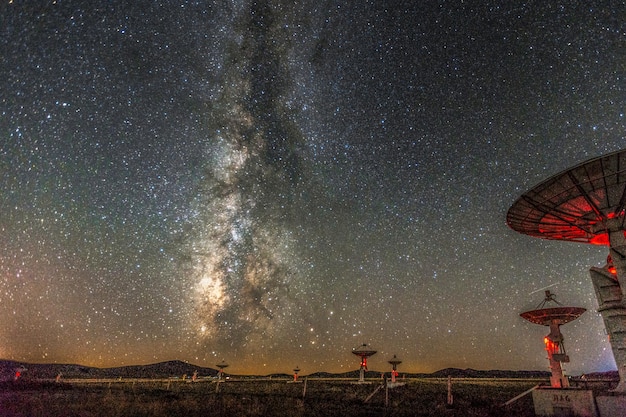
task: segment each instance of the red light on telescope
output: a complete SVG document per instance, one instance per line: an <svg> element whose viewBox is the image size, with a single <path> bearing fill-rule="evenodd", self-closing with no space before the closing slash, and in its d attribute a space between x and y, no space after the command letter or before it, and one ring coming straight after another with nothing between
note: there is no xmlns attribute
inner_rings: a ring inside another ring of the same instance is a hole
<svg viewBox="0 0 626 417"><path fill-rule="evenodd" d="M552 354L553 354L557 353L559 348L557 343L554 342L547 337L544 337L544 342L546 346L546 351L547 351Z"/></svg>
<svg viewBox="0 0 626 417"><path fill-rule="evenodd" d="M610 274L611 273L613 275L617 275L617 271L616 268L613 263L611 255L609 254L606 261L607 263L606 268Z"/></svg>
<svg viewBox="0 0 626 417"><path fill-rule="evenodd" d="M602 233L604 234L599 234L592 237L589 241L590 244L596 245L600 245L609 246L610 242L609 243L609 238L607 233Z"/></svg>

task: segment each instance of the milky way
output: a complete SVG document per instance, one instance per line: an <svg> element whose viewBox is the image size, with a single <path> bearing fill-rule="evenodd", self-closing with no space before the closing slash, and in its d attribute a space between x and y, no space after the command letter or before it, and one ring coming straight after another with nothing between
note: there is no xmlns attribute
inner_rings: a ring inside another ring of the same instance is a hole
<svg viewBox="0 0 626 417"><path fill-rule="evenodd" d="M286 321L291 321L298 288L292 281L307 278L301 273L293 235L295 205L302 185L302 153L304 149L304 138L293 118L293 111L285 103L293 80L290 74L288 54L294 46L282 32L285 25L283 14L291 15L287 6L279 7L280 14L267 5L254 5L233 16L231 38L227 39L224 47L222 85L219 97L210 108L213 136L206 150L207 160L199 186L198 197L193 206L195 212L187 248L190 258L190 278L196 287L195 310L198 328L204 345L234 354L252 346L266 351L276 347L271 340L297 330L291 327L285 329Z"/></svg>
<svg viewBox="0 0 626 417"><path fill-rule="evenodd" d="M122 4L63 0L35 6L14 0L0 4L0 216L0 357L26 361L74 362L103 367L180 359L211 367L225 359L233 372L311 371L342 371L359 367L349 350L366 342L380 352L370 360L370 368L383 370L394 353L403 360L400 370L433 371L447 366L512 369L546 369L542 338L547 329L524 322L518 313L541 302L541 289L548 286L561 302L588 308L584 316L563 328L573 373L614 368L587 270L605 264L605 248L531 239L505 227L508 207L531 186L576 163L624 147L624 19L614 7L559 4L469 5L465 2L343 4L339 2L137 2Z"/></svg>

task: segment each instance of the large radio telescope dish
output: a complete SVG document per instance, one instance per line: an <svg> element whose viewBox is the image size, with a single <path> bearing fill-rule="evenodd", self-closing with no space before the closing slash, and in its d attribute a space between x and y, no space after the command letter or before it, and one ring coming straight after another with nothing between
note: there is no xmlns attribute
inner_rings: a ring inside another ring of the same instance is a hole
<svg viewBox="0 0 626 417"><path fill-rule="evenodd" d="M623 214L626 204L626 149L589 160L551 177L524 194L512 205L507 214L507 224L515 231L539 238L597 244L609 244L607 229L604 223Z"/></svg>

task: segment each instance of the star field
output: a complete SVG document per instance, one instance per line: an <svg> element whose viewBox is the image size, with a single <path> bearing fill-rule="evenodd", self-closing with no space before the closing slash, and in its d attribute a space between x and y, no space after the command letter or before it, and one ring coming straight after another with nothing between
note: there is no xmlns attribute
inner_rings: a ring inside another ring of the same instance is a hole
<svg viewBox="0 0 626 417"><path fill-rule="evenodd" d="M22 361L114 366L179 359L210 367L226 359L233 373L289 372L297 364L305 374L317 371L341 372L359 367L350 350L365 342L380 352L369 360L370 369L386 369L393 353L403 361L399 372L426 372L448 367L487 369L548 369L541 339L549 330L523 321L518 314L537 305L548 286L560 302L587 308L585 315L562 329L571 363L565 369L572 374L615 368L587 269L605 264L607 248L536 239L513 232L505 224L506 211L521 194L543 179L582 161L624 147L624 72L626 32L623 6L527 2L472 5L462 1L416 2L252 2L248 1L93 3L58 0L39 5L13 0L0 3L0 317L0 357Z"/></svg>

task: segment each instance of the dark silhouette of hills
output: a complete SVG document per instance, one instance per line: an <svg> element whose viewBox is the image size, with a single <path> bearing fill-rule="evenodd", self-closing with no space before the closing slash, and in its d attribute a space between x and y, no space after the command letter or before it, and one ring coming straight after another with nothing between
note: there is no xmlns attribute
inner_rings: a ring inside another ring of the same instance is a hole
<svg viewBox="0 0 626 417"><path fill-rule="evenodd" d="M413 378L446 378L450 376L454 378L550 378L550 372L546 371L520 371L498 370L479 370L469 369L447 368L431 373L404 373L400 372L400 377ZM359 378L359 370L355 370L339 374L335 374L324 372L319 372L309 375L310 377L325 378ZM381 375L381 371L365 371L365 378L379 378Z"/></svg>
<svg viewBox="0 0 626 417"><path fill-rule="evenodd" d="M152 364L106 368L89 367L76 364L32 364L8 360L0 360L0 380L8 380L13 378L17 369L22 368L22 377L26 379L54 379L59 373L64 378L165 378L186 376L191 377L195 371L199 377L216 377L218 373L216 369L194 365L183 361L169 361ZM448 368L431 373L400 373L400 377L413 378L446 378L450 376L454 378L549 378L550 372L546 371L504 370L484 370ZM341 373L317 372L310 374L301 374L300 377L321 378L343 378L356 379L360 376L358 370ZM617 371L591 373L584 377L591 379L611 379ZM288 373L277 373L258 377L285 379L294 378ZM365 378L381 378L382 372L371 370L365 372ZM256 376L245 376L251 378Z"/></svg>
<svg viewBox="0 0 626 417"><path fill-rule="evenodd" d="M277 379L293 379L293 375L291 375L283 373L275 373L277 374L273 374L267 375L268 378Z"/></svg>
<svg viewBox="0 0 626 417"><path fill-rule="evenodd" d="M602 380L615 381L619 381L619 374L617 370L613 371L601 372L596 372L585 374L580 376L579 379L583 381L586 380Z"/></svg>
<svg viewBox="0 0 626 417"><path fill-rule="evenodd" d="M454 378L545 378L549 378L551 374L547 371L530 371L520 370L516 371L504 370L479 370L471 369L446 368L428 375L431 377L446 377L451 376Z"/></svg>
<svg viewBox="0 0 626 417"><path fill-rule="evenodd" d="M213 377L217 375L218 371L212 368L201 367L181 361L170 361L147 365L141 365L107 368L100 368L71 364L31 364L5 360L0 360L0 379L4 380L13 378L18 368L26 368L22 373L23 378L36 379L52 379L61 373L63 378L161 378L191 376L196 370L199 376L208 376Z"/></svg>

